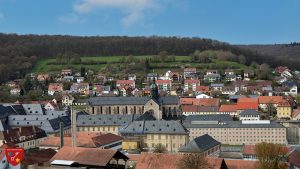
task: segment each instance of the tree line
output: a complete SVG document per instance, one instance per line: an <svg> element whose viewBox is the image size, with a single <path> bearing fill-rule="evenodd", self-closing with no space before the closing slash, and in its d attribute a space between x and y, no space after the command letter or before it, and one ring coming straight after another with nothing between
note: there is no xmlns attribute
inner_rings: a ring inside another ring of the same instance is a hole
<svg viewBox="0 0 300 169"><path fill-rule="evenodd" d="M137 37L115 36L108 36L104 37L94 36L87 37L83 36L43 35L28 35L6 34L0 34L0 83L11 79L22 78L27 72L31 70L38 59L45 58L55 58L58 63L62 64L70 62L75 63L82 63L80 57L87 56L112 56L149 55L157 55L161 57L168 56L166 59L154 58L158 61L167 62L174 59L173 55L191 55L197 50L201 52L207 50L227 51L233 54L232 56L243 57L241 58L236 58L249 65L254 61L260 63L272 61L268 59L246 49L242 49L236 46L210 39L194 38L168 37L150 36L152 37Z"/></svg>

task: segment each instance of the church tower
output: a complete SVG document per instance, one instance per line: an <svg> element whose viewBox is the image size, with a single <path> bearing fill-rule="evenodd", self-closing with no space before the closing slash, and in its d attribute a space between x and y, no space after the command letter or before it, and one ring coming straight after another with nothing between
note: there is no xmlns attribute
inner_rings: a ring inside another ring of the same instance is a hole
<svg viewBox="0 0 300 169"><path fill-rule="evenodd" d="M155 83L155 79L153 79L153 83L150 85L151 93L151 98L156 101L158 101L159 97L158 88L157 84Z"/></svg>

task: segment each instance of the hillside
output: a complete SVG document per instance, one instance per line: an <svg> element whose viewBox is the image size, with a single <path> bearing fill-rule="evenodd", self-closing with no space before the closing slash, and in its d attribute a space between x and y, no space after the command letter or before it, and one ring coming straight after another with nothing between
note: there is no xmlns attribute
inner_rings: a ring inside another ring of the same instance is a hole
<svg viewBox="0 0 300 169"><path fill-rule="evenodd" d="M276 66L280 64L286 65L291 67L294 68L298 67L298 66L300 62L300 47L299 43L292 43L290 44L284 44L264 45L238 45L237 47L248 50L252 50L251 51L260 55L267 56L271 57L274 61L274 66Z"/></svg>

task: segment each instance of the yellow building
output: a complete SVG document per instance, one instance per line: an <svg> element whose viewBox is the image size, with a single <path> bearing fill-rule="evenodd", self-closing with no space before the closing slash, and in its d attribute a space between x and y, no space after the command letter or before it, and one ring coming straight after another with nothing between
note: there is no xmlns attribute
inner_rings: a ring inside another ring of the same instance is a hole
<svg viewBox="0 0 300 169"><path fill-rule="evenodd" d="M160 120L158 121L135 121L120 130L121 135L127 140L138 140L141 149L148 150L152 151L157 144L161 144L170 152L178 152L178 150L181 146L186 145L189 141L188 131L179 123L175 121L164 121Z"/></svg>
<svg viewBox="0 0 300 169"><path fill-rule="evenodd" d="M292 112L293 111L291 105L287 102L282 102L278 104L277 109L277 117L280 118L291 118Z"/></svg>
<svg viewBox="0 0 300 169"><path fill-rule="evenodd" d="M133 121L141 116L142 115L132 115L134 114L128 115L105 114L101 115L79 115L77 118L77 131L95 132L108 133L119 135L119 128L120 128L127 125Z"/></svg>

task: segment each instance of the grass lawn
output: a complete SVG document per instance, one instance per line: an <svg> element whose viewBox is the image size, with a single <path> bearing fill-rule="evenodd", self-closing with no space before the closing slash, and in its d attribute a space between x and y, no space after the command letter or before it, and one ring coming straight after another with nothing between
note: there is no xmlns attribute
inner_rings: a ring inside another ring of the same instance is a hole
<svg viewBox="0 0 300 169"><path fill-rule="evenodd" d="M189 56L175 56L175 61L173 62L159 63L149 63L154 67L152 71L155 72L160 73L164 73L168 70L170 69L174 71L181 71L182 66L183 67L196 67L199 69L203 70L207 69L211 66L217 67L217 69L220 68L229 67L227 68L244 69L248 67L244 65L234 62L227 61L213 60L213 63L209 63L207 64L203 63L199 63L189 62L190 58ZM48 72L58 72L62 69L70 68L79 72L81 67L85 67L87 69L94 70L92 71L98 72L105 68L106 64L100 64L102 63L90 65L82 64L74 64L56 65L52 65L47 63L54 62L55 62L55 59L40 59L35 65L33 69L32 70L33 73ZM84 61L96 61L101 62L105 61L114 65L121 64L119 63L114 63L120 61L123 56L105 56L99 57L93 56L89 56L87 57L82 57L81 60ZM143 56L135 56L133 57L140 58L150 58L154 56L152 55L145 55ZM135 73L139 75L140 72Z"/></svg>

